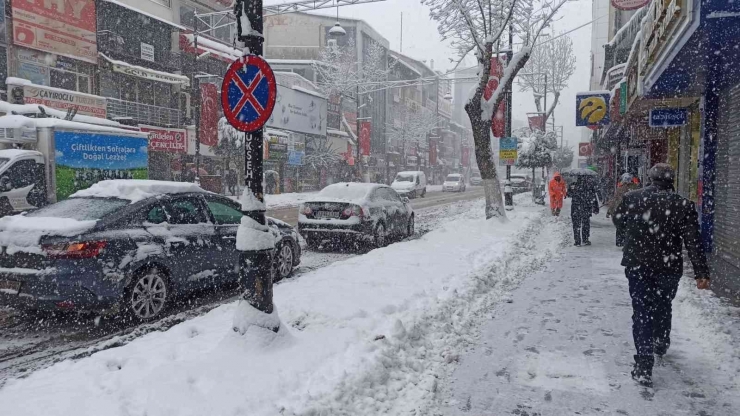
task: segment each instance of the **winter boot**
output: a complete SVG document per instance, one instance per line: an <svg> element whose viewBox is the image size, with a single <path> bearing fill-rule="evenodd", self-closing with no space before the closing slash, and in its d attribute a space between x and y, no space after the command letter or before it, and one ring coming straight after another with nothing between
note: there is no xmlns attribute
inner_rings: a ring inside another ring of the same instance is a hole
<svg viewBox="0 0 740 416"><path fill-rule="evenodd" d="M636 381L641 385L647 387L652 387L652 371L654 363L654 359L653 355L647 356L634 355L635 362L634 367L631 373L632 378Z"/></svg>
<svg viewBox="0 0 740 416"><path fill-rule="evenodd" d="M661 339L655 339L653 342L653 347L655 355L659 356L661 358L666 354L669 347L669 342L667 342Z"/></svg>

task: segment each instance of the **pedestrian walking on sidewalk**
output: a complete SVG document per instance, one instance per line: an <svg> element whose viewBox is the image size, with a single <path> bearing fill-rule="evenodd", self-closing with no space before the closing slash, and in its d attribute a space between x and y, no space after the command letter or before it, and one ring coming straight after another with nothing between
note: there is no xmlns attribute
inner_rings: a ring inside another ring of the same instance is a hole
<svg viewBox="0 0 740 416"><path fill-rule="evenodd" d="M626 173L621 176L620 182L613 198L609 201L607 213L607 218L613 216L616 209L620 205L625 194L639 188L639 184L630 173ZM616 243L617 247L623 247L624 243L624 232L618 228L616 234Z"/></svg>
<svg viewBox="0 0 740 416"><path fill-rule="evenodd" d="M598 214L599 210L596 187L594 181L588 176L581 175L577 177L576 181L568 188L567 194L571 199L571 216L574 234L574 246L587 245L591 245L590 238L590 218L592 214Z"/></svg>
<svg viewBox="0 0 740 416"><path fill-rule="evenodd" d="M709 289L709 271L705 255L701 247L697 212L693 203L675 193L673 185L675 173L669 164L656 164L649 172L650 186L627 193L613 215L613 221L619 231L625 234L625 243L622 263L628 280L633 309L633 335L636 351L632 377L642 385L651 386L655 353L661 359L670 346L672 302L675 296L683 270L682 246L686 248L694 270L697 288Z"/></svg>
<svg viewBox="0 0 740 416"><path fill-rule="evenodd" d="M563 205L563 199L565 198L567 190L565 182L559 172L555 172L552 179L550 180L549 185L550 205L553 216L559 216Z"/></svg>

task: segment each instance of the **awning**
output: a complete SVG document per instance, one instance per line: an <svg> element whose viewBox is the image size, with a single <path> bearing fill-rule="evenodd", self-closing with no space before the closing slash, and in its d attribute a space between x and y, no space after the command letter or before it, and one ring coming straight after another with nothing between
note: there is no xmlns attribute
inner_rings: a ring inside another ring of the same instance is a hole
<svg viewBox="0 0 740 416"><path fill-rule="evenodd" d="M229 46L201 36L198 37L198 48L197 53L194 46L194 35L191 33L180 33L180 49L188 53L200 55L204 53L210 53L210 57L226 62L231 63L242 56L242 52Z"/></svg>
<svg viewBox="0 0 740 416"><path fill-rule="evenodd" d="M111 64L113 71L136 77L158 82L188 86L190 85L190 79L183 75L174 74L158 71L152 69L130 64L126 62L112 59L102 53L98 54Z"/></svg>

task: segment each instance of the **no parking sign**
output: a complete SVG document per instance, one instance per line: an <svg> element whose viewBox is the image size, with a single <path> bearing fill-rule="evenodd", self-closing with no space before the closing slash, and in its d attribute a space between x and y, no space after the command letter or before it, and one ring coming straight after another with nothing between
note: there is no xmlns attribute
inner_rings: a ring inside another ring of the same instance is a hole
<svg viewBox="0 0 740 416"><path fill-rule="evenodd" d="M262 128L271 116L276 102L277 90L275 76L268 63L261 57L254 55L250 55L237 60L230 65L226 73L222 86L221 99L224 115L229 123L238 130L245 132L253 132Z"/></svg>

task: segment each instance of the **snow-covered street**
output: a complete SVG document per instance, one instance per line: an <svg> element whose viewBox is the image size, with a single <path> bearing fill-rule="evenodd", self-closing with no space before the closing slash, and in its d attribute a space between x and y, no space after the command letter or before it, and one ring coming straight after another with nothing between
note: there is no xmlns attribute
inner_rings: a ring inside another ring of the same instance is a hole
<svg viewBox="0 0 740 416"><path fill-rule="evenodd" d="M122 346L108 349L76 361L68 360L30 374L27 378L8 381L0 392L0 404L12 414L45 414L52 405L58 413L83 415L164 414L239 414L260 415L317 413L330 414L400 414L416 409L424 415L434 403L439 380L453 367L466 346L474 339L478 321L490 307L508 298L507 293L529 274L545 265L558 252L567 234L566 223L555 223L543 215L545 211L523 199L506 224L482 219L482 200L451 214L440 227L415 240L399 243L307 273L289 284L275 286L275 301L285 329L266 346L237 335L230 330L236 302L220 306L206 314L177 325L164 332L152 332Z"/></svg>
<svg viewBox="0 0 740 416"><path fill-rule="evenodd" d="M672 343L663 365L654 369L654 389L639 387L630 377L634 351L631 328L632 311L626 278L619 264L621 253L614 245L614 228L602 215L593 221L592 247L568 247L562 250L561 257L523 283L512 295L510 303L501 303L489 310L482 324L480 336L460 358L460 365L440 390L440 413L446 415L574 415L704 415L727 416L740 414L739 374L740 358L736 347L740 338L740 311L724 305L711 293L698 291L691 277L683 277L674 306Z"/></svg>

